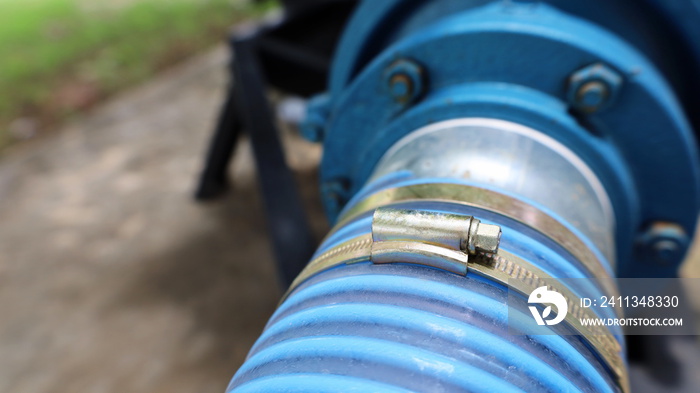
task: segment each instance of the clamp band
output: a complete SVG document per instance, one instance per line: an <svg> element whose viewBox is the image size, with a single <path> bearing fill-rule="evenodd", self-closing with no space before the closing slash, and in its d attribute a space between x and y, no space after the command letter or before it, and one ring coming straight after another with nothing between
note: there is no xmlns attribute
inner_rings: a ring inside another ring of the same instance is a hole
<svg viewBox="0 0 700 393"><path fill-rule="evenodd" d="M492 280L525 296L540 286L544 286L563 295L567 302L569 309L564 321L588 343L610 369L623 392L629 392L629 382L621 351L621 345L607 328L599 326L583 326L578 319L596 318L589 310L580 307L576 296L564 286L554 284L550 281L544 281L549 277L546 273L519 257L500 248L497 254L478 253L472 260L461 261L456 255L457 251L438 246L413 248L396 249L405 246L402 242L390 241L376 248L372 238L372 233L367 233L333 247L312 260L294 281L282 298L281 303L300 285L312 276L339 266L371 261L375 263L406 262L403 257L408 253L414 256L417 250L430 259L446 254L453 258L444 263L443 270L462 275L473 273ZM392 257L380 262L373 261L373 249L379 250L379 254L392 255Z"/></svg>
<svg viewBox="0 0 700 393"><path fill-rule="evenodd" d="M390 206L410 202L434 202L453 203L488 210L522 223L543 234L559 245L580 262L591 276L601 280L601 284L606 292L612 295L618 295L617 288L609 283L609 275L602 262L599 258L575 233L543 211L524 202L495 191L463 184L447 183L427 183L410 185L380 190L364 198L340 216L337 223L327 237L346 224L361 215L381 207ZM527 217L527 221L523 221L523 217Z"/></svg>

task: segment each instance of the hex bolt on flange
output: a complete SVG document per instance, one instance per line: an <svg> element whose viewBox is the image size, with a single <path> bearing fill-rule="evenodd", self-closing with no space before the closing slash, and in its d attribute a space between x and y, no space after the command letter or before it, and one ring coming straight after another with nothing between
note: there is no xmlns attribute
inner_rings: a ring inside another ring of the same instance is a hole
<svg viewBox="0 0 700 393"><path fill-rule="evenodd" d="M638 243L642 248L642 252L649 259L662 265L670 265L680 261L684 254L689 244L689 239L683 228L679 225L668 222L659 221L651 224L645 232L639 238Z"/></svg>
<svg viewBox="0 0 700 393"><path fill-rule="evenodd" d="M420 65L411 60L401 59L391 64L387 69L385 73L385 82L388 88L389 93L396 102L404 105L410 103L416 99L423 91L424 86L423 81L423 71Z"/></svg>
<svg viewBox="0 0 700 393"><path fill-rule="evenodd" d="M577 70L571 75L568 82L567 99L572 107L584 113L594 113L608 108L614 101L623 83L623 77L616 71L602 63L596 63Z"/></svg>
<svg viewBox="0 0 700 393"><path fill-rule="evenodd" d="M411 95L413 90L413 84L410 78L405 74L400 73L392 76L392 77L389 83L390 84L391 94L397 101L404 101L408 99Z"/></svg>
<svg viewBox="0 0 700 393"><path fill-rule="evenodd" d="M349 181L346 179L339 178L323 182L321 185L321 193L327 216L330 217L336 217L350 197L348 195L350 187Z"/></svg>
<svg viewBox="0 0 700 393"><path fill-rule="evenodd" d="M311 142L322 142L325 136L325 130L326 124L329 114L330 98L328 94L321 94L313 97L307 102L306 116L300 125L300 133L305 139Z"/></svg>

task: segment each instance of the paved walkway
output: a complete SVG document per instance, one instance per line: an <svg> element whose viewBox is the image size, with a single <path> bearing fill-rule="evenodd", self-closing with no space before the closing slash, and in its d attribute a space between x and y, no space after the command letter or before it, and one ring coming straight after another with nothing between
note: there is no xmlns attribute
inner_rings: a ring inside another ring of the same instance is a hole
<svg viewBox="0 0 700 393"><path fill-rule="evenodd" d="M226 48L220 47L109 103L64 130L16 148L0 160L0 368L0 392L29 393L92 392L209 392L222 393L277 303L280 294L266 237L249 144L240 143L232 171L234 192L222 201L205 205L195 204L189 199L225 85ZM318 205L314 167L320 155L320 148L288 136L290 148L288 159L299 174L302 189L310 206ZM312 214L319 233L324 232L324 221L318 208Z"/></svg>

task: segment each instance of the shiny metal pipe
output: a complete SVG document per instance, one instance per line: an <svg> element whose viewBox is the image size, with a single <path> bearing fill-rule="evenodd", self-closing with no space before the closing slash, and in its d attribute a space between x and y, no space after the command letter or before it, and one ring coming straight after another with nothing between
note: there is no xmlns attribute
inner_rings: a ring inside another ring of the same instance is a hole
<svg viewBox="0 0 700 393"><path fill-rule="evenodd" d="M518 197L550 213L561 221L569 223L591 240L613 267L615 262L615 251L614 242L615 220L610 200L603 186L592 170L569 148L541 132L513 122L487 118L462 118L435 123L410 133L387 151L377 166L369 182L396 172L407 172L415 179L439 179L458 180ZM527 224L536 218L523 215L518 218Z"/></svg>

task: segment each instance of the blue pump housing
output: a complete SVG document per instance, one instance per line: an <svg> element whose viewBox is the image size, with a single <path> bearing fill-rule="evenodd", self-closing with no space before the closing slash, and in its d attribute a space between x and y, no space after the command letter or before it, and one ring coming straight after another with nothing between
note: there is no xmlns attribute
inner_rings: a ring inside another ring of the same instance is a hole
<svg viewBox="0 0 700 393"><path fill-rule="evenodd" d="M617 274L621 277L673 277L684 256L682 251L664 265L637 263L647 251L642 246L635 255L635 241L651 222L662 221L680 224L689 238L694 231L700 199L697 144L689 117L698 111L684 111L678 92L669 82L679 74L663 74L658 64L665 65L670 60L653 62L647 54L657 54L660 49L648 49L652 42L637 47L622 37L639 37L626 28L623 36L590 21L543 3L490 2L480 7L466 7L473 2L421 2L381 2L388 10L363 3L352 21L340 47L331 78L331 98L325 106L338 109L328 111L321 176L324 204L330 219L336 218L344 203L361 188L386 150L403 136L424 125L456 117L481 116L513 121L541 130L565 144L583 158L604 182L615 208L617 226L616 243L618 253ZM567 88L571 75L583 67L601 62L620 73L622 80L616 87L614 101L606 109L590 114L572 116ZM409 58L423 65L426 88L421 98L408 108L397 104L386 91L384 72L399 58ZM427 13L423 18L412 14L406 23L413 28L388 35L395 38L350 80L349 65L357 64L362 56L355 51L375 42L367 26L383 12L384 19L411 5ZM369 42L357 43L358 37L366 37ZM338 193L339 183L347 186Z"/></svg>

